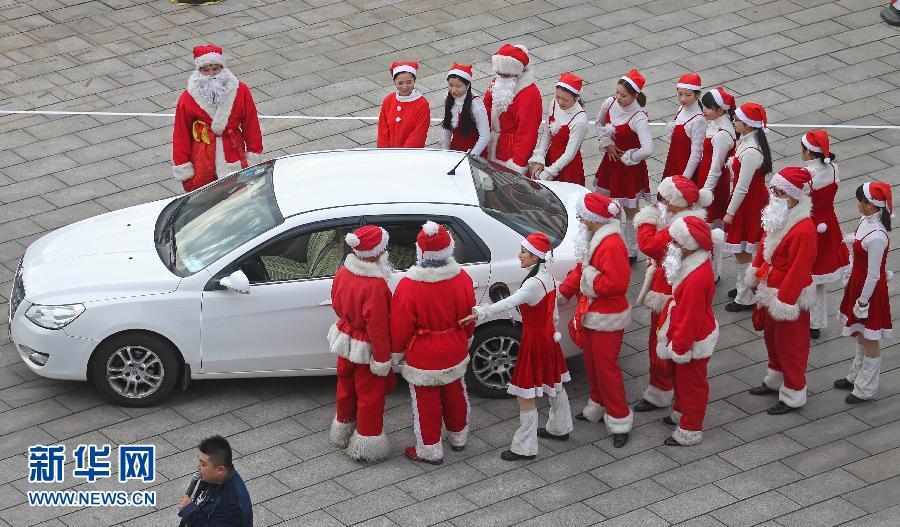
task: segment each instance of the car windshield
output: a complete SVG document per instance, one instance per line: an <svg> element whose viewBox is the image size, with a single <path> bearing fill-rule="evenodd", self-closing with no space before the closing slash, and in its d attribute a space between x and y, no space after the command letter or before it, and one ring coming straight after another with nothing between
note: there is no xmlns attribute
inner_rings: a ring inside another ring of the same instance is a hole
<svg viewBox="0 0 900 527"><path fill-rule="evenodd" d="M237 172L177 200L170 210L159 238L166 247L165 262L176 275L185 276L203 269L239 246L282 223L284 219L277 205L274 193L272 176L274 165L274 161Z"/></svg>
<svg viewBox="0 0 900 527"><path fill-rule="evenodd" d="M495 168L479 158L470 157L470 165L473 179L481 208L488 214L525 237L535 231L543 231L550 239L553 246L557 246L565 236L567 228L567 214L564 206L557 196L542 184L519 175Z"/></svg>

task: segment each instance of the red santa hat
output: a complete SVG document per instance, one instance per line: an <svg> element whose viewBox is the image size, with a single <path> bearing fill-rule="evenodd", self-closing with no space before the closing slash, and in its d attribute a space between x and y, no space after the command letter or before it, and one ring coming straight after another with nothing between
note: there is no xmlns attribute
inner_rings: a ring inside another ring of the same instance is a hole
<svg viewBox="0 0 900 527"><path fill-rule="evenodd" d="M580 95L583 85L583 79L569 72L566 72L561 75L556 85L576 95Z"/></svg>
<svg viewBox="0 0 900 527"><path fill-rule="evenodd" d="M890 186L886 183L880 182L865 182L863 186L864 195L869 202L879 208L886 208L893 218L892 205L892 195Z"/></svg>
<svg viewBox="0 0 900 527"><path fill-rule="evenodd" d="M471 83L473 78L473 66L464 64L454 63L449 72L448 71L448 76L453 75L457 76L465 80L466 82Z"/></svg>
<svg viewBox="0 0 900 527"><path fill-rule="evenodd" d="M677 81L676 88L687 89L696 91L700 91L702 86L700 75L695 73L689 73L681 76Z"/></svg>
<svg viewBox="0 0 900 527"><path fill-rule="evenodd" d="M637 69L632 69L632 70L620 79L626 81L629 85L633 87L636 92L641 93L646 81L644 77L639 73Z"/></svg>
<svg viewBox="0 0 900 527"><path fill-rule="evenodd" d="M712 203L713 195L711 191L707 189L699 189L693 181L681 175L676 175L671 177L667 177L662 180L657 189L658 194L667 202L680 207L694 207L696 204L703 208L707 207Z"/></svg>
<svg viewBox="0 0 900 527"><path fill-rule="evenodd" d="M576 215L581 219L595 223L605 223L619 216L621 209L618 203L604 195L595 192L584 195L576 204Z"/></svg>
<svg viewBox="0 0 900 527"><path fill-rule="evenodd" d="M671 236L679 245L688 250L694 250L701 249L708 252L712 251L713 243L712 232L708 224L705 220L695 216L684 216L677 219L673 222L668 231Z"/></svg>
<svg viewBox="0 0 900 527"><path fill-rule="evenodd" d="M444 226L428 220L423 226L417 237L417 247L420 259L425 260L445 260L454 255L455 244L451 236Z"/></svg>
<svg viewBox="0 0 900 527"><path fill-rule="evenodd" d="M521 245L529 252L542 260L547 261L548 253L551 253L552 249L552 245L550 239L544 232L537 231L530 234L522 240Z"/></svg>
<svg viewBox="0 0 900 527"><path fill-rule="evenodd" d="M720 108L727 110L735 108L735 98L730 94L726 92L722 86L719 86L709 91Z"/></svg>
<svg viewBox="0 0 900 527"><path fill-rule="evenodd" d="M528 49L523 45L516 45L504 44L492 58L493 71L498 74L513 75L519 76L523 73L529 62Z"/></svg>
<svg viewBox="0 0 900 527"><path fill-rule="evenodd" d="M761 105L754 103L745 103L735 110L735 116L748 126L766 131L767 119L765 110Z"/></svg>
<svg viewBox="0 0 900 527"><path fill-rule="evenodd" d="M773 175L769 185L772 188L780 189L794 199L799 200L807 193L811 183L812 177L807 169L800 167L785 167Z"/></svg>
<svg viewBox="0 0 900 527"><path fill-rule="evenodd" d="M414 77L417 76L418 64L415 62L396 62L396 61L391 64L390 70L392 77L396 77L400 73L411 73Z"/></svg>
<svg viewBox="0 0 900 527"><path fill-rule="evenodd" d="M815 130L806 133L801 139L802 144L810 151L823 154L823 161L827 164L831 164L832 160L829 148L830 143L828 134L823 130Z"/></svg>
<svg viewBox="0 0 900 527"><path fill-rule="evenodd" d="M364 258L375 256L385 251L388 244L389 236L388 232L382 228L376 226L366 225L345 236L345 241L353 250L356 256Z"/></svg>
<svg viewBox="0 0 900 527"><path fill-rule="evenodd" d="M225 66L222 48L214 45L204 45L202 46L197 46L193 48L194 63L197 70L203 67L214 64Z"/></svg>

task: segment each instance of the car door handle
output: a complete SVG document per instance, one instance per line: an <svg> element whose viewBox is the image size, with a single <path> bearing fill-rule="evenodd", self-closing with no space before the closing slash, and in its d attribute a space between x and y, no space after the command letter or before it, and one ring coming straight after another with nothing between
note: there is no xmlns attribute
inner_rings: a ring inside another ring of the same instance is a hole
<svg viewBox="0 0 900 527"><path fill-rule="evenodd" d="M332 305L332 300L330 299L326 299L318 303L319 307L320 306Z"/></svg>

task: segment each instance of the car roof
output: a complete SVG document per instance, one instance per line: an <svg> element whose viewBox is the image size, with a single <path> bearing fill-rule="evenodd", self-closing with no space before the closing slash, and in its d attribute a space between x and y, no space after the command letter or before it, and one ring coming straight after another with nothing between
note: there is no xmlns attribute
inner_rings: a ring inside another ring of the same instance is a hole
<svg viewBox="0 0 900 527"><path fill-rule="evenodd" d="M451 203L469 205L479 205L468 162L463 162L453 176L446 173L466 155L462 152L424 149L359 149L316 152L293 155L276 160L273 176L275 196L282 213L285 217L313 210L374 203Z"/></svg>

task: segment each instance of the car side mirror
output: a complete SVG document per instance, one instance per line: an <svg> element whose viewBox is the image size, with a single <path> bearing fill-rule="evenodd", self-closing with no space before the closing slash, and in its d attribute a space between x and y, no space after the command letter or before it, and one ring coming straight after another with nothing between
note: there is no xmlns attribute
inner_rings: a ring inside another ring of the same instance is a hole
<svg viewBox="0 0 900 527"><path fill-rule="evenodd" d="M228 276L224 277L220 280L220 285L229 290L243 294L250 294L250 286L249 279L243 271L237 270Z"/></svg>

